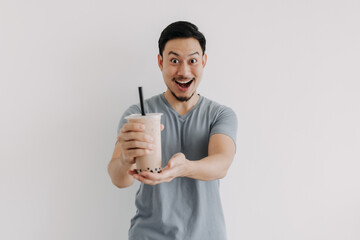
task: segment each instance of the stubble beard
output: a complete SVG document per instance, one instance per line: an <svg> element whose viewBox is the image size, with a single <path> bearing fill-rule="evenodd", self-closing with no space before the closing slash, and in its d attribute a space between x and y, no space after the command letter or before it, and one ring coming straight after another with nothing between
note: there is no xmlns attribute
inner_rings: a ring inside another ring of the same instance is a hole
<svg viewBox="0 0 360 240"><path fill-rule="evenodd" d="M172 94L178 101L182 102L186 102L190 100L193 96L195 93L195 91L192 93L190 97L178 97L173 91L169 89Z"/></svg>

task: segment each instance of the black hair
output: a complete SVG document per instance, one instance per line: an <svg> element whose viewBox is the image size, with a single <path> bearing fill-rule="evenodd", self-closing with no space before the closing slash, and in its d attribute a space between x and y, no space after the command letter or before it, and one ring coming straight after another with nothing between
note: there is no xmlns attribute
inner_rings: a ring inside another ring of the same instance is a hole
<svg viewBox="0 0 360 240"><path fill-rule="evenodd" d="M206 40L204 35L199 31L197 26L189 22L183 21L179 21L172 23L169 25L163 30L161 34L158 42L159 50L160 55L162 56L166 43L170 40L178 38L194 38L198 40L204 54L205 52Z"/></svg>

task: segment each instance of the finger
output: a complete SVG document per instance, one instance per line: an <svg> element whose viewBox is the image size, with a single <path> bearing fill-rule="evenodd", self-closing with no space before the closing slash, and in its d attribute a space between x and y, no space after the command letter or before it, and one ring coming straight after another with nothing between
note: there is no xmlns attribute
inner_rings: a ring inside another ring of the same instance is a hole
<svg viewBox="0 0 360 240"><path fill-rule="evenodd" d="M134 163L135 165L135 158L126 158L125 154L123 154L123 157L124 161L123 161L125 165L132 166Z"/></svg>
<svg viewBox="0 0 360 240"><path fill-rule="evenodd" d="M152 150L146 149L131 149L124 151L124 154L125 158L131 159L135 159L133 158L144 156L149 154L152 153Z"/></svg>
<svg viewBox="0 0 360 240"><path fill-rule="evenodd" d="M145 178L148 179L155 181L159 181L163 178L160 176L159 175L161 174L155 174L148 171L143 171L145 172L141 172L140 175Z"/></svg>
<svg viewBox="0 0 360 240"><path fill-rule="evenodd" d="M160 182L145 178L141 175L137 174L134 174L133 177L137 180L145 184L151 185L155 185L160 183Z"/></svg>
<svg viewBox="0 0 360 240"><path fill-rule="evenodd" d="M134 140L146 142L151 142L153 141L153 137L144 133L138 132L125 132L127 133L123 133L118 136L118 140L119 142L124 141L129 141Z"/></svg>
<svg viewBox="0 0 360 240"><path fill-rule="evenodd" d="M162 131L163 131L165 127L162 123L160 128L161 130Z"/></svg>
<svg viewBox="0 0 360 240"><path fill-rule="evenodd" d="M128 173L130 175L138 174L137 170L135 169L131 170L129 170Z"/></svg>
<svg viewBox="0 0 360 240"><path fill-rule="evenodd" d="M173 158L172 156L168 163L168 167L171 168L172 168L179 164L183 159L184 157L185 159L185 155L182 153L175 153L177 154L173 155Z"/></svg>
<svg viewBox="0 0 360 240"><path fill-rule="evenodd" d="M155 145L147 142L133 141L126 141L128 142L123 142L121 145L123 149L144 149L153 150L155 149Z"/></svg>
<svg viewBox="0 0 360 240"><path fill-rule="evenodd" d="M167 182L171 179L173 179L173 173L170 171L165 169L168 169L165 167L161 173L153 173L146 171L141 173L141 176L147 179L157 182Z"/></svg>
<svg viewBox="0 0 360 240"><path fill-rule="evenodd" d="M121 132L129 132L136 131L140 132L138 131L143 131L145 129L145 125L140 123L128 123L124 124L121 130Z"/></svg>

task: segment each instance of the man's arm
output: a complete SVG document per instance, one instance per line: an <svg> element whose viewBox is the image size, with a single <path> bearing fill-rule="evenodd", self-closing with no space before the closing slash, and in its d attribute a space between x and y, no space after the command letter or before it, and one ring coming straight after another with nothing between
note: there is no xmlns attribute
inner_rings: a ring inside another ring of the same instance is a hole
<svg viewBox="0 0 360 240"><path fill-rule="evenodd" d="M129 175L127 171L135 169L135 164L129 164L123 161L122 156L121 150L119 141L117 142L115 146L115 147L112 158L108 165L108 172L114 185L120 188L125 188L133 184L134 180L134 178Z"/></svg>
<svg viewBox="0 0 360 240"><path fill-rule="evenodd" d="M142 124L136 123L125 123L119 133L118 140L115 147L112 158L108 166L108 172L114 185L120 188L124 188L129 186L133 184L134 178L129 175L129 172L134 171L136 167L135 163L136 157L144 156L151 153L154 147L152 143L153 140L152 137L147 135L143 132L146 127ZM163 129L163 126L160 127Z"/></svg>
<svg viewBox="0 0 360 240"><path fill-rule="evenodd" d="M135 170L129 173L136 179L146 184L155 185L164 182L168 182L177 177L186 177L206 181L218 179L225 177L234 157L235 151L235 144L231 138L224 134L215 134L210 137L209 144L208 156L200 160L194 161L187 160L183 153L176 154L169 160L169 164L163 169L162 173L158 174L147 172L142 172L141 175L137 174Z"/></svg>
<svg viewBox="0 0 360 240"><path fill-rule="evenodd" d="M198 161L190 161L187 165L187 170L185 176L196 179L205 181L219 179L225 177L234 157L235 153L235 144L232 139L228 136L223 134L215 134L210 137L209 144L208 156Z"/></svg>

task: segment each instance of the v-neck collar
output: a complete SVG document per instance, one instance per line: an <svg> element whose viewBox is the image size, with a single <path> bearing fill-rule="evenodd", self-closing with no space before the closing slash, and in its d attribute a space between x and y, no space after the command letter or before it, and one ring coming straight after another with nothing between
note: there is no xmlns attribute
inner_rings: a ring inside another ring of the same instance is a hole
<svg viewBox="0 0 360 240"><path fill-rule="evenodd" d="M180 115L170 104L166 99L164 95L164 93L160 94L160 96L163 101L172 112L175 113L178 118L184 120L189 116L190 116L193 111L200 105L203 100L203 96L199 94L199 98L200 97L196 104L184 115Z"/></svg>

